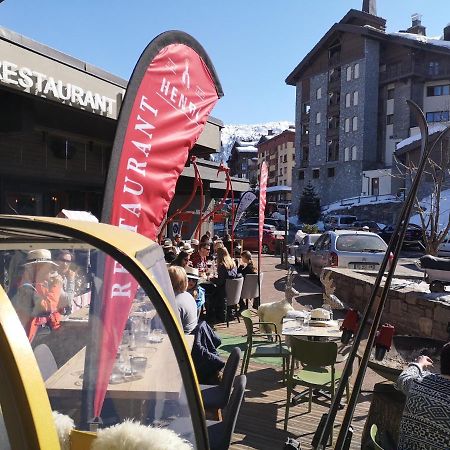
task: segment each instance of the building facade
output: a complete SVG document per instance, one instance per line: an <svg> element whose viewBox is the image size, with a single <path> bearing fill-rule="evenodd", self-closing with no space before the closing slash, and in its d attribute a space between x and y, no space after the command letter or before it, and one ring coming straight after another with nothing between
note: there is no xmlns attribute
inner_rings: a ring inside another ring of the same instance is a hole
<svg viewBox="0 0 450 450"><path fill-rule="evenodd" d="M411 27L398 33L385 33L386 20L377 16L374 2L363 2L363 11L350 10L342 20L331 28L285 80L288 84L296 87L296 165L293 175L293 210L297 211L300 196L305 186L311 181L323 205L345 198L396 193L403 185L402 181L392 176L392 169L395 164L394 155L396 144L414 133L416 125L405 100L413 100L423 109L430 122L449 121L450 99L450 27L445 27L443 39L427 38L419 16L414 15Z"/></svg>
<svg viewBox="0 0 450 450"><path fill-rule="evenodd" d="M81 61L6 29L0 29L0 98L2 106L0 113L0 213L54 216L62 209L85 210L100 218L105 184L118 116L127 85L127 81ZM191 152L198 157L201 172L204 177L204 189L208 204L223 194L226 184L222 178L217 178L217 164L209 162L209 155L220 150L220 134L223 124L220 120L210 117L200 137ZM194 173L192 167L186 167L177 183L176 203L187 197L192 190ZM235 189L246 191L249 185L245 183L236 183Z"/></svg>
<svg viewBox="0 0 450 450"><path fill-rule="evenodd" d="M295 149L294 145L295 139L295 129L292 127L277 134L273 134L272 130L269 130L268 135L261 137L257 145L258 153L258 174L262 162L266 161L268 168L267 197L268 201L289 203L291 200L292 174L295 166Z"/></svg>
<svg viewBox="0 0 450 450"><path fill-rule="evenodd" d="M228 161L228 165L230 169L230 174L238 178L248 179L251 185L256 185L257 179L257 174L256 170L257 164L257 156L258 150L256 146L257 141L245 141L237 139L234 143L230 153L230 157Z"/></svg>

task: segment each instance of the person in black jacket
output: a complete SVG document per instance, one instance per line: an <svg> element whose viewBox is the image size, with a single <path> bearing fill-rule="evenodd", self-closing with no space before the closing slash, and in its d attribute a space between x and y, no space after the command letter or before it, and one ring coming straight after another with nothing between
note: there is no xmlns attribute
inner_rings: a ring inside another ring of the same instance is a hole
<svg viewBox="0 0 450 450"><path fill-rule="evenodd" d="M242 264L238 268L238 273L244 277L249 274L255 274L258 272L254 266L251 253L248 251L243 251L240 256ZM241 298L239 302L239 313L246 309L247 309L246 302ZM259 299L255 299L255 303L259 301Z"/></svg>
<svg viewBox="0 0 450 450"><path fill-rule="evenodd" d="M225 364L218 354L217 349L221 344L221 340L217 334L213 331L206 321L200 321L193 332L194 336L194 342L191 355L193 360L199 382L202 384L219 384L221 377L221 372Z"/></svg>
<svg viewBox="0 0 450 450"><path fill-rule="evenodd" d="M242 274L243 278L244 277L248 274L256 274L257 272L256 268L254 266L251 253L248 251L243 251L240 256L242 264L238 266L238 273Z"/></svg>
<svg viewBox="0 0 450 450"><path fill-rule="evenodd" d="M219 247L217 250L217 277L211 278L209 279L216 287L210 308L213 310L215 318L218 322L225 322L227 309L226 304L226 295L225 284L227 279L233 279L238 277L236 264L229 254L227 249L224 247ZM209 313L207 317L211 317Z"/></svg>

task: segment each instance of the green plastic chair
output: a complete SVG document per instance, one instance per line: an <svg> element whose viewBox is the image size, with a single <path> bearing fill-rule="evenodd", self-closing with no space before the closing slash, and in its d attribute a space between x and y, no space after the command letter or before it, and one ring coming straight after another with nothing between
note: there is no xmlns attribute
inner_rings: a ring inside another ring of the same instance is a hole
<svg viewBox="0 0 450 450"><path fill-rule="evenodd" d="M371 425L370 434L372 441L373 445L375 449L376 450L384 450L377 442L376 440L378 432L378 428L376 424Z"/></svg>
<svg viewBox="0 0 450 450"><path fill-rule="evenodd" d="M249 363L251 357L281 357L283 362L283 382L285 383L287 379L287 372L289 365L290 353L289 349L282 344L281 336L278 334L276 324L272 322L253 322L251 310L245 310L240 314L245 324L247 332L247 337L246 348L243 359L241 373L246 375ZM271 325L275 331L274 333L264 333L259 331L260 325Z"/></svg>
<svg viewBox="0 0 450 450"><path fill-rule="evenodd" d="M288 376L287 389L287 398L285 415L284 430L287 430L289 415L289 410L293 388L297 385L301 385L309 388L309 407L308 412L311 412L313 388L318 388L329 391L334 399L336 385L340 380L341 372L335 370L335 365L338 352L338 347L336 342L313 341L297 339L291 339L291 363ZM349 397L349 386L347 382L346 391L347 402ZM296 361L300 361L301 369L296 369ZM330 438L330 445L332 442L332 432Z"/></svg>

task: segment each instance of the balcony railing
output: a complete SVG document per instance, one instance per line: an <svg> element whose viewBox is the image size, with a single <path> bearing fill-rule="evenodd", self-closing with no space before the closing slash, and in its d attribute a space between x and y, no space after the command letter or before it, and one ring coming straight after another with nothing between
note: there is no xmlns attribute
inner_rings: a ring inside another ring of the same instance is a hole
<svg viewBox="0 0 450 450"><path fill-rule="evenodd" d="M440 64L437 66L430 67L427 63L422 63L409 61L396 64L391 66L387 66L386 71L380 73L380 82L384 83L406 77L415 76L433 79L438 79L443 77L450 76L450 65L446 64Z"/></svg>

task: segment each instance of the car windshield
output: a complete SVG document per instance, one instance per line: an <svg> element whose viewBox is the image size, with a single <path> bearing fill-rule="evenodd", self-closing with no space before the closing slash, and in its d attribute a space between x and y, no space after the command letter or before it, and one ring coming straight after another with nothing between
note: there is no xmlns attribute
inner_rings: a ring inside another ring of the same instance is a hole
<svg viewBox="0 0 450 450"><path fill-rule="evenodd" d="M341 251L354 252L384 252L387 247L386 243L377 236L367 235L354 235L350 234L348 235L343 235L338 237L336 243L336 249Z"/></svg>

